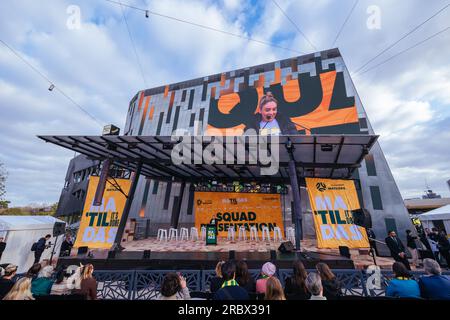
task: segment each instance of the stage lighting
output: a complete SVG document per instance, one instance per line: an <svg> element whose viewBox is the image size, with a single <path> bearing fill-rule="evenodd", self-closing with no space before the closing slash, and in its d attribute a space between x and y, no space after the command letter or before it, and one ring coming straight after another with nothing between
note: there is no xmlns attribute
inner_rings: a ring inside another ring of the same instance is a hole
<svg viewBox="0 0 450 320"><path fill-rule="evenodd" d="M48 89L50 91L52 91L53 90L55 86L54 86L52 83Z"/></svg>
<svg viewBox="0 0 450 320"><path fill-rule="evenodd" d="M326 152L331 152L333 149L333 145L329 144L322 144L321 147L321 151Z"/></svg>
<svg viewBox="0 0 450 320"><path fill-rule="evenodd" d="M145 12L145 17L148 18L149 18L149 12L147 9Z"/></svg>

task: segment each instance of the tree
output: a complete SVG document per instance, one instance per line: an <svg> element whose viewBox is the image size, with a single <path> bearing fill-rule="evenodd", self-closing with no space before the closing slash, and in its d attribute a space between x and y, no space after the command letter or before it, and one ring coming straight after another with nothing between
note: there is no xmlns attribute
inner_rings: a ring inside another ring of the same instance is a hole
<svg viewBox="0 0 450 320"><path fill-rule="evenodd" d="M6 181L8 173L7 172L3 163L1 161L0 164L0 201L4 201L5 200L4 197L6 193Z"/></svg>

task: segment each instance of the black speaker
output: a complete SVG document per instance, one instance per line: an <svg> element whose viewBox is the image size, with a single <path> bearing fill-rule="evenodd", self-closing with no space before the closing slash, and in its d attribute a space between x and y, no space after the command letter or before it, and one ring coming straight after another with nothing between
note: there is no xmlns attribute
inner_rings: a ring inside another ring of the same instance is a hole
<svg viewBox="0 0 450 320"><path fill-rule="evenodd" d="M80 255L87 254L88 250L88 246L82 246L78 248L77 255Z"/></svg>
<svg viewBox="0 0 450 320"><path fill-rule="evenodd" d="M278 249L279 251L283 253L294 252L295 250L295 248L291 241L286 241L288 242L282 242Z"/></svg>
<svg viewBox="0 0 450 320"><path fill-rule="evenodd" d="M66 223L64 222L55 222L53 229L53 237L56 237L65 233Z"/></svg>
<svg viewBox="0 0 450 320"><path fill-rule="evenodd" d="M151 251L152 250L144 250L143 257L143 259L150 259Z"/></svg>
<svg viewBox="0 0 450 320"><path fill-rule="evenodd" d="M351 257L350 251L348 247L346 246L339 246L339 251L340 255L346 257L350 259Z"/></svg>
<svg viewBox="0 0 450 320"><path fill-rule="evenodd" d="M372 228L372 222L370 212L366 209L362 208L360 209L352 210L353 219L353 223L356 225L367 228Z"/></svg>
<svg viewBox="0 0 450 320"><path fill-rule="evenodd" d="M229 253L229 260L235 260L235 252L236 254L235 250L230 250Z"/></svg>
<svg viewBox="0 0 450 320"><path fill-rule="evenodd" d="M275 250L270 250L270 257L271 261L275 261L277 259L277 255Z"/></svg>

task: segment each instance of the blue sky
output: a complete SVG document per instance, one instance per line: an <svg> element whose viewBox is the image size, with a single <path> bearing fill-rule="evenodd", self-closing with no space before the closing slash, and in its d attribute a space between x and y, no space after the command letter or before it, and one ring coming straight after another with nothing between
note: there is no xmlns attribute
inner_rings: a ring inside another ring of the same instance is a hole
<svg viewBox="0 0 450 320"><path fill-rule="evenodd" d="M139 90L243 67L293 57L295 53L226 35L152 15L147 20L142 12L123 7L146 79L142 78L119 6L103 0L65 0L21 1L4 0L0 2L0 37L103 124L114 123L123 129L129 101ZM420 196L425 188L425 178L431 188L444 196L450 196L445 180L450 179L450 62L450 30L424 44L367 73L354 77L354 82L376 133L381 135L380 142L404 198ZM0 43L0 159L8 169L7 198L15 205L56 202L63 186L67 164L74 153L40 141L35 136L49 134L101 134L101 127L56 91L48 91L48 84ZM150 0L121 0L128 4L260 40L273 42L280 46L303 52L313 52L311 46L270 0ZM360 0L337 42L349 70L354 71L378 52L446 5L447 1L434 0L430 1L412 0L395 1L381 0ZM319 50L329 49L353 4L354 0L276 0ZM375 61L373 65L449 26L450 7L437 16ZM70 30L66 24L69 16L66 9L71 5L79 6L81 14L80 29ZM374 5L380 9L381 29L367 29L368 8Z"/></svg>

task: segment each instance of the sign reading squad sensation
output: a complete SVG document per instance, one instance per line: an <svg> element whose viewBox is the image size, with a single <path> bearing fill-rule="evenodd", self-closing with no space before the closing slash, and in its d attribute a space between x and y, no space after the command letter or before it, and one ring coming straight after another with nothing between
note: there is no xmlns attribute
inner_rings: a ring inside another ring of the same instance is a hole
<svg viewBox="0 0 450 320"><path fill-rule="evenodd" d="M346 246L350 248L368 248L369 246L367 235L364 228L353 224L353 218L351 210L359 209L360 206L353 180L318 179L320 178L306 178L306 182L315 224L316 234L319 248L337 248L340 246Z"/></svg>
<svg viewBox="0 0 450 320"><path fill-rule="evenodd" d="M93 203L96 190L99 181L99 177L95 176L89 176L89 184L82 216L79 229L74 247L88 246L90 248L97 248L110 249L113 245L126 201L126 197L108 181L107 181L101 206L94 206ZM114 179L125 193L128 193L131 181L127 179Z"/></svg>
<svg viewBox="0 0 450 320"><path fill-rule="evenodd" d="M242 193L212 192L195 192L194 202L195 204L195 225L200 232L201 226L209 224L212 217L215 213L217 220L218 237L227 237L229 228L234 228L236 233L236 239L238 235L239 226L245 226L247 233L247 237L249 237L250 227L255 226L257 229L259 238L262 236L262 227L267 226L272 238L274 227L280 227L282 234L284 234L280 196L280 194Z"/></svg>

